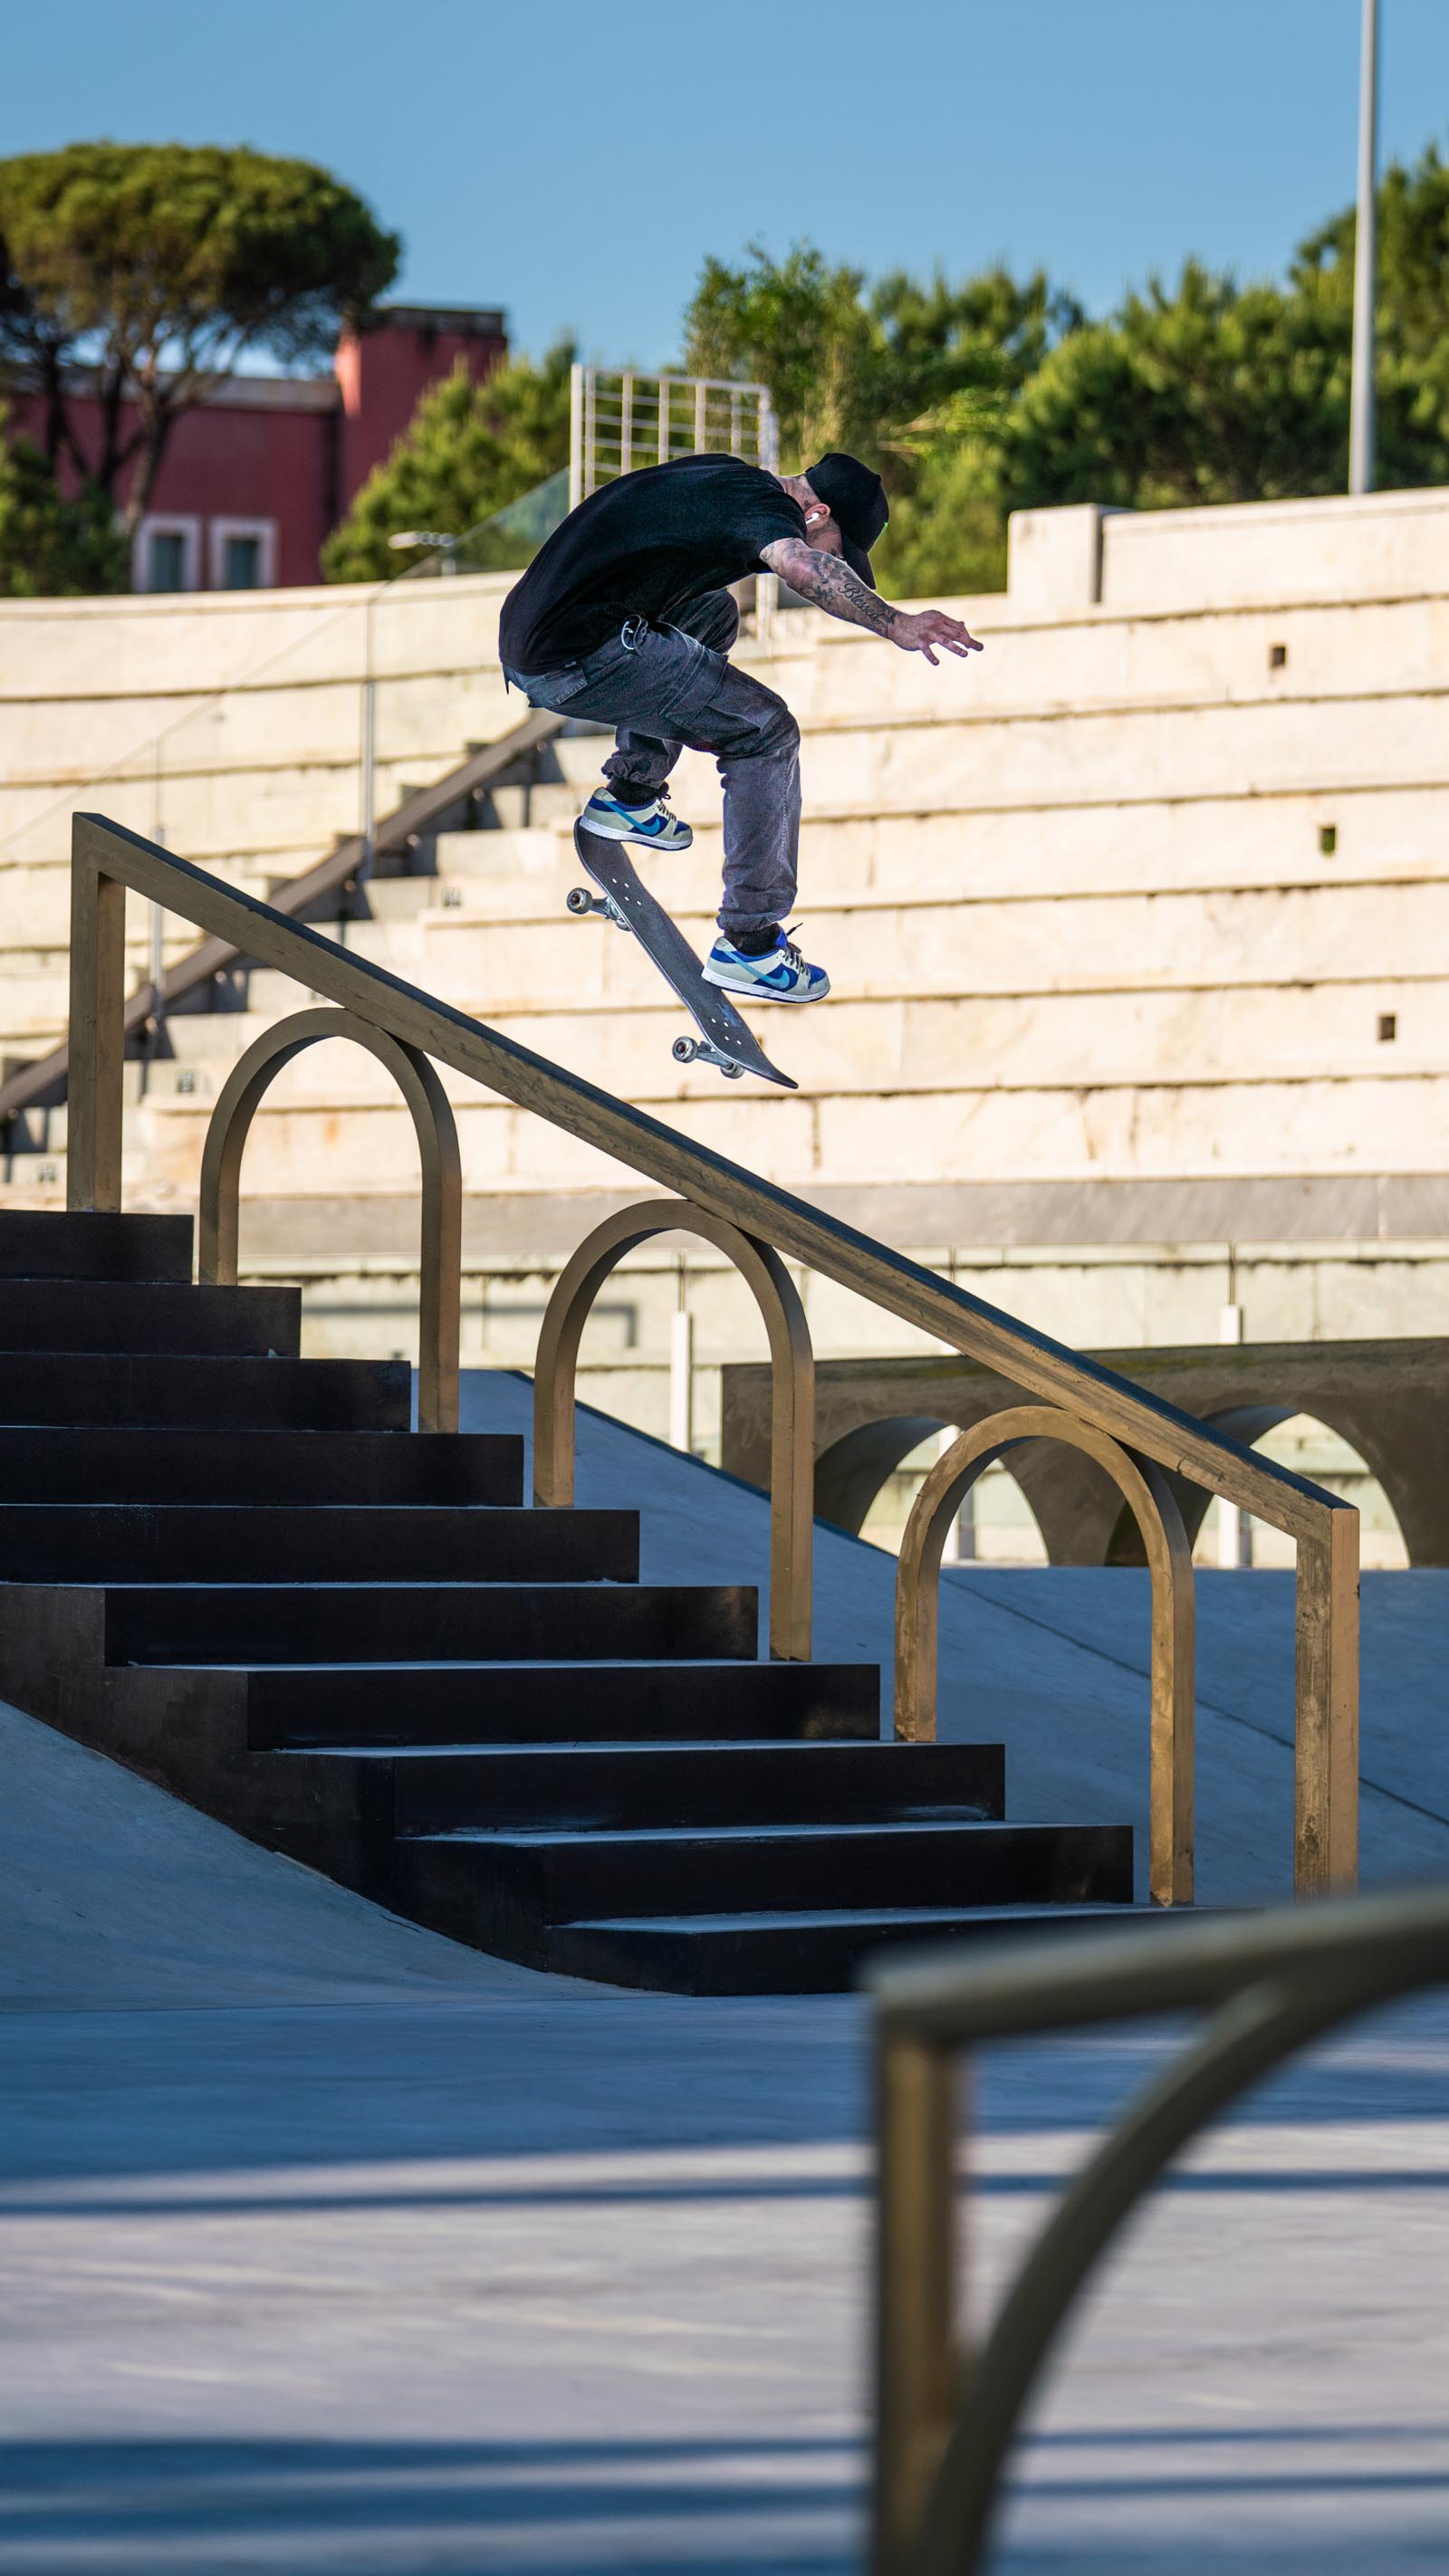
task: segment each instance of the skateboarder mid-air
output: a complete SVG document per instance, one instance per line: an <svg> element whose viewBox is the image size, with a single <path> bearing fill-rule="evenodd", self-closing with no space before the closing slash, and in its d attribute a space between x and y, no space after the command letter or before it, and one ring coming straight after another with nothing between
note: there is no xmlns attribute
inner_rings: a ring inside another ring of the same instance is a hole
<svg viewBox="0 0 1449 2576"><path fill-rule="evenodd" d="M824 968L806 962L783 925L796 897L800 799L798 726L779 696L726 659L739 625L728 584L768 569L809 602L935 664L937 648L962 657L981 647L961 622L937 610L908 614L877 595L868 555L889 517L880 477L852 456L832 452L802 475L779 476L730 456L699 454L618 477L575 509L549 539L505 602L499 638L505 677L537 707L617 727L617 745L580 820L586 831L668 853L689 847L693 833L668 810L664 787L684 745L716 753L724 785L724 891L717 939L702 970L710 983L755 998L800 1003L823 998L830 988Z"/></svg>

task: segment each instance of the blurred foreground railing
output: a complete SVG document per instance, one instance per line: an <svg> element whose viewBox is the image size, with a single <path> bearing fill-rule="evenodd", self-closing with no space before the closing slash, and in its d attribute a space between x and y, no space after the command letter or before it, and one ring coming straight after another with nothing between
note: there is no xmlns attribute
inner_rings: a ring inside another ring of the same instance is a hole
<svg viewBox="0 0 1449 2576"><path fill-rule="evenodd" d="M1306 2045L1376 2005L1449 1980L1449 1890L1327 1905L1251 1920L1193 1923L1019 1944L988 1959L977 1949L882 1966L867 1979L876 1994L877 2070L876 2389L872 2576L974 2576L982 2567L1011 2446L1056 2340L1093 2268L1170 2161L1249 2087ZM1068 2186L1007 2290L988 2334L974 2347L956 2325L957 2103L962 2053L985 2043L1189 2010L1204 2016L1199 2030L1168 2069L1145 2089Z"/></svg>
<svg viewBox="0 0 1449 2576"><path fill-rule="evenodd" d="M1056 1440L1107 1468L1137 1519L1153 1573L1153 1680L1149 1754L1150 1890L1159 1903L1189 1903L1193 1890L1194 1593L1190 1554L1164 1470L1184 1476L1287 1532L1297 1543L1294 1876L1300 1894L1352 1886L1356 1874L1358 1761L1358 1519L1352 1506L915 1264L232 886L98 815L77 815L73 830L68 1195L72 1208L120 1207L126 888L130 888L337 1006L342 1017L322 1025L315 1009L267 1034L237 1068L217 1105L205 1160L201 1235L204 1277L235 1278L242 1140L270 1080L295 1050L331 1033L358 1039L393 1068L413 1115L423 1155L423 1425L451 1429L458 1419L459 1168L451 1113L432 1068L445 1065L639 1173L670 1197L628 1210L590 1239L561 1279L545 1320L535 1381L539 1501L563 1504L571 1495L573 1370L579 1335L600 1281L631 1244L658 1230L696 1232L727 1252L750 1282L769 1330L773 1368L771 1653L801 1661L810 1655L814 1363L802 1305L784 1263L800 1262L917 1329L993 1369L1026 1399L979 1422L938 1465L918 1501L899 1573L896 1735L918 1741L935 1734L935 1618L942 1535L964 1489L989 1460L1021 1440Z"/></svg>

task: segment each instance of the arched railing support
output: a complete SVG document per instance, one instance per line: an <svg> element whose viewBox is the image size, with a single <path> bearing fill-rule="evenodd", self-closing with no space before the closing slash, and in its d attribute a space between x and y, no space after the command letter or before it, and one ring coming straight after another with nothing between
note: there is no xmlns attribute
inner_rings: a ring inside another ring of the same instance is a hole
<svg viewBox="0 0 1449 2576"><path fill-rule="evenodd" d="M1098 2263L1171 2161L1250 2087L1307 2045L1385 2002L1449 1980L1449 1897L1441 1891L1348 1901L1239 1924L1197 1923L1166 1940L1161 1932L1105 1941L1022 1945L1015 1960L964 1969L949 1955L877 1971L880 2164L877 2237L878 2372L874 2576L980 2576L1013 2441L1061 2330ZM953 2322L959 2279L952 2242L959 2190L959 2147L952 2115L961 2051L990 2042L1186 2011L1207 2016L1183 2054L1140 2094L1065 2190L1000 2302L985 2341L965 2349Z"/></svg>
<svg viewBox="0 0 1449 2576"><path fill-rule="evenodd" d="M395 1080L413 1120L421 1163L419 1427L422 1431L457 1431L459 1414L459 1328L461 1289L461 1166L456 1125L445 1091L427 1055L341 1009L316 1008L293 1014L263 1033L238 1060L220 1093L208 1127L201 1172L198 1231L198 1276L202 1283L233 1284L237 1277L241 1163L251 1122L272 1081L288 1062L309 1046L338 1037L363 1046L380 1061Z"/></svg>
<svg viewBox="0 0 1449 2576"><path fill-rule="evenodd" d="M626 1255L660 1233L687 1232L721 1250L746 1280L766 1327L772 1365L771 1516L769 1650L773 1659L809 1661L811 1652L814 1420L814 1360L803 1304L784 1264L770 1246L686 1200L650 1199L619 1210L590 1233L562 1272L550 1296L539 1336L534 1385L534 1490L538 1505L568 1507L574 1495L576 1373L583 1328L602 1285Z"/></svg>
<svg viewBox="0 0 1449 2576"><path fill-rule="evenodd" d="M900 1551L895 1622L895 1734L903 1742L935 1740L940 1567L947 1533L965 1495L984 1469L1018 1441L1043 1438L1072 1445L1097 1462L1116 1483L1141 1532L1151 1578L1150 1854L1149 1884L1152 1901L1165 1906L1193 1901L1194 1807L1195 1601L1191 1554L1180 1513L1164 1473L1151 1462L1134 1456L1107 1434L1054 1407L1024 1406L997 1412L962 1435L928 1473L909 1516Z"/></svg>

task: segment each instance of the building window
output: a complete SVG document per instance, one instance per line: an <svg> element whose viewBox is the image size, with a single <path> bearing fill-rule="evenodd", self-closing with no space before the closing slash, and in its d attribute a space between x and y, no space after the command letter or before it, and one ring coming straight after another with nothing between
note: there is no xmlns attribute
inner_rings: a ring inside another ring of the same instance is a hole
<svg viewBox="0 0 1449 2576"><path fill-rule="evenodd" d="M194 518L149 515L142 520L133 548L132 589L150 593L190 592L199 586L199 522Z"/></svg>
<svg viewBox="0 0 1449 2576"><path fill-rule="evenodd" d="M275 586L276 523L270 519L213 518L210 528L210 586L217 590L249 590Z"/></svg>

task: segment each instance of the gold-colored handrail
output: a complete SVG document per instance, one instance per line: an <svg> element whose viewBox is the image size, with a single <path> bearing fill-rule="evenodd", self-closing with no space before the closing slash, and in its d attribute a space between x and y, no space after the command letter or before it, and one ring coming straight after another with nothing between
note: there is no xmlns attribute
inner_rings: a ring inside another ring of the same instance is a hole
<svg viewBox="0 0 1449 2576"><path fill-rule="evenodd" d="M556 1281L540 1330L534 1377L534 1482L536 1502L550 1508L571 1505L574 1493L576 1368L582 1331L602 1285L619 1262L645 1241L674 1230L692 1233L721 1250L745 1278L766 1326L772 1362L771 1518L769 1641L773 1659L808 1661L811 1653L813 1529L814 1354L800 1296L783 1264L769 1246L687 1201L649 1200L613 1213L586 1238Z"/></svg>
<svg viewBox="0 0 1449 2576"><path fill-rule="evenodd" d="M461 1278L461 1161L456 1124L445 1092L427 1055L344 1010L320 1008L291 1015L262 1033L237 1061L218 1096L207 1130L200 1178L198 1220L198 1278L202 1283L235 1284L238 1274L240 1174L250 1124L270 1084L287 1064L311 1045L343 1038L370 1051L394 1078L413 1120L419 1148L421 1185L418 1429L453 1432L458 1429Z"/></svg>
<svg viewBox="0 0 1449 2576"><path fill-rule="evenodd" d="M1200 1483L1293 1537L1297 1547L1295 1882L1304 1895L1352 1884L1356 1872L1358 1755L1358 1515L1352 1506L941 1278L320 935L103 817L77 814L73 828L68 1200L72 1207L118 1208L121 1199L124 889L129 886L397 1038L762 1242L783 1258L807 1265L920 1331L999 1370L1031 1397L1060 1407L1141 1455Z"/></svg>
<svg viewBox="0 0 1449 2576"><path fill-rule="evenodd" d="M872 2576L980 2576L1015 2435L1055 2343L1094 2267L1171 2160L1250 2086L1310 2042L1393 1998L1449 1981L1449 1894L1435 1890L1288 1910L1260 1919L1016 1943L986 1959L956 1950L878 1966L866 1978L877 1999L876 2377ZM1205 2018L1177 2059L1147 2085L1069 2183L1000 2301L983 2341L973 2346L957 2325L958 2098L961 2052L984 2043L1185 2011Z"/></svg>
<svg viewBox="0 0 1449 2576"><path fill-rule="evenodd" d="M1019 1441L1041 1439L1063 1442L1086 1453L1115 1481L1143 1537L1151 1581L1149 1884L1152 1901L1164 1905L1192 1903L1194 1853L1195 1596L1192 1556L1179 1508L1164 1472L1148 1459L1137 1461L1111 1437L1055 1407L1020 1407L998 1412L961 1435L929 1472L912 1507L901 1544L896 1593L895 1650L895 1734L902 1742L934 1741L936 1730L939 1583L945 1538L966 1494L984 1469Z"/></svg>

